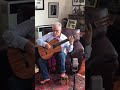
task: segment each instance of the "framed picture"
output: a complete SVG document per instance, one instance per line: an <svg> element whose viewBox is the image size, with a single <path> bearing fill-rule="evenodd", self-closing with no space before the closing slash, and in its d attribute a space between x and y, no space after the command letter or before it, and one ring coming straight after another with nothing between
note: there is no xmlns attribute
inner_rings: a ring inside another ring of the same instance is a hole
<svg viewBox="0 0 120 90"><path fill-rule="evenodd" d="M97 0L86 0L85 2L85 6L90 7L96 7L97 3Z"/></svg>
<svg viewBox="0 0 120 90"><path fill-rule="evenodd" d="M35 0L35 9L38 10L44 10L44 0Z"/></svg>
<svg viewBox="0 0 120 90"><path fill-rule="evenodd" d="M78 10L79 10L79 6L73 6L72 14L73 12L73 14L77 14Z"/></svg>
<svg viewBox="0 0 120 90"><path fill-rule="evenodd" d="M67 23L66 28L75 29L76 28L77 20L73 20L69 19Z"/></svg>
<svg viewBox="0 0 120 90"><path fill-rule="evenodd" d="M72 4L73 6L76 5L82 5L83 2L84 4L85 0L72 0Z"/></svg>
<svg viewBox="0 0 120 90"><path fill-rule="evenodd" d="M48 5L48 18L58 18L59 12L59 3L57 2L49 2Z"/></svg>

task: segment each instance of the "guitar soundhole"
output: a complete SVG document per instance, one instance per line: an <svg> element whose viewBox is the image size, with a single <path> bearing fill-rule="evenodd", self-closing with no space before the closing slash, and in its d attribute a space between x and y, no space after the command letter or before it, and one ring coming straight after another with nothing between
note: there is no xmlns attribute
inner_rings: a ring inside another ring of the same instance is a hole
<svg viewBox="0 0 120 90"><path fill-rule="evenodd" d="M25 62L25 65L28 69L29 65L28 62Z"/></svg>
<svg viewBox="0 0 120 90"><path fill-rule="evenodd" d="M52 45L53 50L56 46L57 45Z"/></svg>
<svg viewBox="0 0 120 90"><path fill-rule="evenodd" d="M26 68L29 68L29 64L26 59L27 55L26 57L26 52L25 51L21 51L23 56L23 61L24 63Z"/></svg>

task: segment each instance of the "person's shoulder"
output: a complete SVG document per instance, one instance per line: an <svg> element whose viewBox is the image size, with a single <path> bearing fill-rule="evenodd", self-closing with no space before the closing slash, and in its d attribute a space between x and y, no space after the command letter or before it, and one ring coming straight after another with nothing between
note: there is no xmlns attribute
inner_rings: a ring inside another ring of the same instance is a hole
<svg viewBox="0 0 120 90"><path fill-rule="evenodd" d="M62 38L67 38L67 36L65 34L61 33Z"/></svg>
<svg viewBox="0 0 120 90"><path fill-rule="evenodd" d="M51 35L54 33L52 32L47 33Z"/></svg>
<svg viewBox="0 0 120 90"><path fill-rule="evenodd" d="M49 32L46 34L44 35L52 36L53 34L53 32Z"/></svg>

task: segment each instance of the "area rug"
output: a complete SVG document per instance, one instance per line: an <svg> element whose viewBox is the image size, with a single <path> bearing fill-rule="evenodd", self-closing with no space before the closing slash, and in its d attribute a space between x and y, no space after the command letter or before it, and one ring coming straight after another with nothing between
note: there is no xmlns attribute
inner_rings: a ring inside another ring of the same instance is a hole
<svg viewBox="0 0 120 90"><path fill-rule="evenodd" d="M50 74L50 80L51 78L50 82L43 85L40 85L39 83L40 77L38 73L35 75L35 90L73 90L73 84L74 86L73 82L74 76L72 75L68 75L69 79L68 77L68 82L67 86L64 81L62 85L61 82L60 78L58 74ZM85 78L78 74L77 76L76 74L76 85L75 83L76 89L74 90L85 90Z"/></svg>

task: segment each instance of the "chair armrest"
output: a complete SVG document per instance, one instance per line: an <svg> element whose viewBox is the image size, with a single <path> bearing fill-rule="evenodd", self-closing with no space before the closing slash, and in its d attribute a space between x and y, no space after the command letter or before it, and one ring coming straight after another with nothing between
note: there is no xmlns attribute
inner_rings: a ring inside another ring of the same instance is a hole
<svg viewBox="0 0 120 90"><path fill-rule="evenodd" d="M84 56L84 48L82 44L81 44L79 40L75 42L74 43L74 48L72 52L71 53L72 57L77 58L81 58L79 57Z"/></svg>

